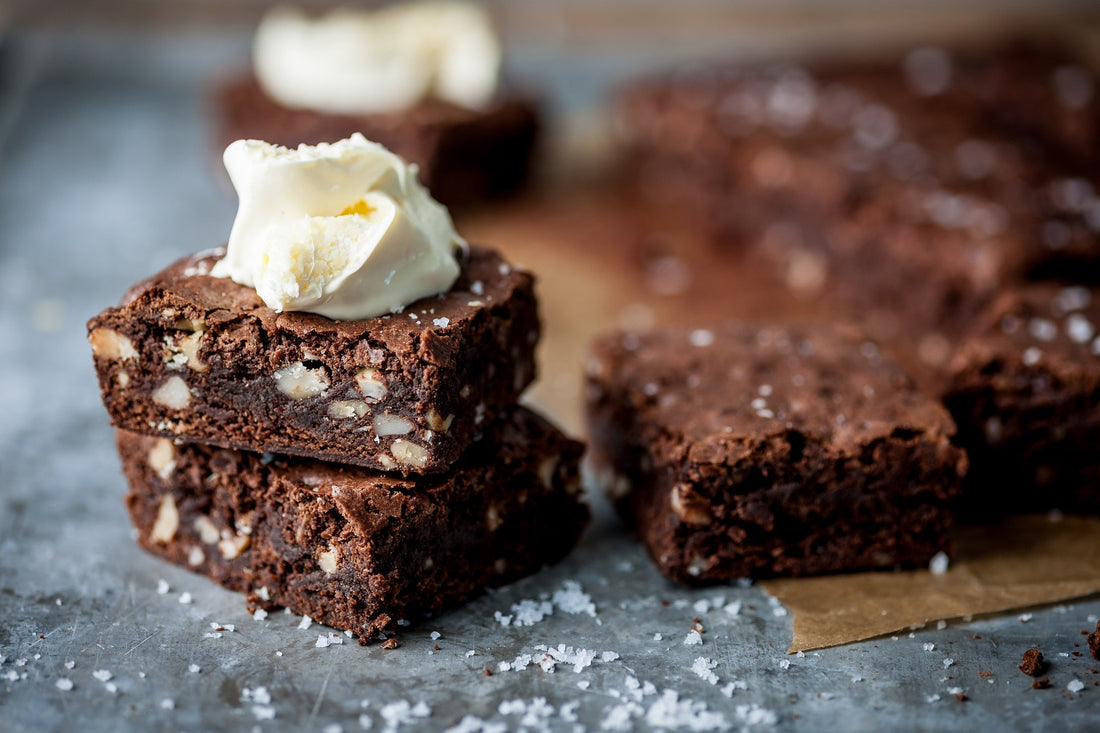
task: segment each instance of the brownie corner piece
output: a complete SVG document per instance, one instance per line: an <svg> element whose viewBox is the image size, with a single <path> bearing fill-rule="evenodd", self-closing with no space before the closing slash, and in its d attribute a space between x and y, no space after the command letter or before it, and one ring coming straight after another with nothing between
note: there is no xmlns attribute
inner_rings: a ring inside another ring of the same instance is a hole
<svg viewBox="0 0 1100 733"><path fill-rule="evenodd" d="M474 246L452 290L411 303L402 313L355 321L335 321L309 313L275 311L265 306L253 290L208 274L220 251L183 259L132 289L120 306L108 309L89 321L88 330L103 400L114 425L127 430L259 452L286 453L404 473L427 473L445 470L531 382L535 373L534 351L540 330L531 274L510 265L492 250Z"/></svg>
<svg viewBox="0 0 1100 733"><path fill-rule="evenodd" d="M608 334L594 343L588 368L586 406L590 437L589 466L663 574L684 583L716 582L741 577L787 576L926 564L936 552L949 548L950 508L966 469L966 455L952 444L954 424L940 403L920 392L903 372L871 342L854 332L824 324L730 324L720 328Z"/></svg>
<svg viewBox="0 0 1100 733"><path fill-rule="evenodd" d="M966 516L984 516L992 512L1037 512L1053 510L1100 515L1100 288L1056 283L1034 283L1007 289L987 308L971 332L963 339L949 366L944 400L959 426L960 442L970 455L971 467L960 506Z"/></svg>
<svg viewBox="0 0 1100 733"><path fill-rule="evenodd" d="M141 546L154 554L248 595L250 602L271 609L281 605L333 627L355 633L364 644L380 632L396 630L398 619L416 620L449 609L493 587L508 583L563 558L577 543L590 515L581 500L577 466L582 448L530 411L517 407L506 414L445 474L405 477L308 459L257 454L118 431L118 447L130 488L126 501Z"/></svg>

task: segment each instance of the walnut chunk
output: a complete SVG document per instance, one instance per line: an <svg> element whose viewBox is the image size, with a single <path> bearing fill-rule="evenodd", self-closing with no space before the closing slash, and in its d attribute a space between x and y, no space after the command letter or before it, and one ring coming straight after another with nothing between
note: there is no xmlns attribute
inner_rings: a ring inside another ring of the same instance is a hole
<svg viewBox="0 0 1100 733"><path fill-rule="evenodd" d="M338 566L339 554L337 549L330 543L327 550L319 554L318 559L318 564L323 572L328 576L336 572Z"/></svg>
<svg viewBox="0 0 1100 733"><path fill-rule="evenodd" d="M161 498L158 509L157 515L149 536L150 540L157 543L166 544L174 538L179 526L179 515L173 494L164 494Z"/></svg>
<svg viewBox="0 0 1100 733"><path fill-rule="evenodd" d="M94 356L101 358L113 360L127 360L137 358L138 353L129 338L112 329L101 327L93 330L88 337Z"/></svg>
<svg viewBox="0 0 1100 733"><path fill-rule="evenodd" d="M490 532L492 532L499 528L503 522L499 510L495 504L491 504L488 508L486 515L486 524Z"/></svg>
<svg viewBox="0 0 1100 733"><path fill-rule="evenodd" d="M383 400L388 393L388 387L385 378L379 369L368 367L364 367L357 372L355 379L360 391L368 401L377 402Z"/></svg>
<svg viewBox="0 0 1100 733"><path fill-rule="evenodd" d="M411 421L403 417L387 413L382 413L375 416L373 422L374 431L375 435L380 437L392 435L404 435L409 433L416 427Z"/></svg>
<svg viewBox="0 0 1100 733"><path fill-rule="evenodd" d="M220 534L217 528L209 517L205 515L201 515L195 519L193 526L195 530L198 534L201 541L208 545L213 545L218 543L220 539Z"/></svg>
<svg viewBox="0 0 1100 733"><path fill-rule="evenodd" d="M147 462L161 480L167 480L176 467L176 457L175 448L171 440L164 438L159 438L147 455Z"/></svg>
<svg viewBox="0 0 1100 733"><path fill-rule="evenodd" d="M370 407L366 402L358 400L342 400L331 402L328 407L328 416L334 419L347 419L360 417L370 412Z"/></svg>
<svg viewBox="0 0 1100 733"><path fill-rule="evenodd" d="M174 339L169 335L165 335L165 354L164 359L169 369L179 369L185 366L192 370L200 373L208 371L209 367L197 357L204 331L199 330Z"/></svg>
<svg viewBox="0 0 1100 733"><path fill-rule="evenodd" d="M396 469L397 463L390 455L383 453L378 456L378 460L385 470L391 470Z"/></svg>
<svg viewBox="0 0 1100 733"><path fill-rule="evenodd" d="M273 378L279 391L294 401L301 400L325 394L329 387L329 379L323 368L308 368L300 361L277 370L273 374Z"/></svg>
<svg viewBox="0 0 1100 733"><path fill-rule="evenodd" d="M206 557L201 547L195 546L189 550L189 552L187 561L190 566L195 567L202 565L205 561Z"/></svg>
<svg viewBox="0 0 1100 733"><path fill-rule="evenodd" d="M700 526L709 524L712 520L705 500L688 485L682 483L674 486L670 493L670 504L673 510L682 520L688 524Z"/></svg>
<svg viewBox="0 0 1100 733"><path fill-rule="evenodd" d="M455 415L450 413L446 418L442 418L435 408L431 408L425 415L425 420L428 426L433 430L439 432L447 432L453 422Z"/></svg>
<svg viewBox="0 0 1100 733"><path fill-rule="evenodd" d="M558 456L550 456L543 459L540 463L538 468L538 472L542 485L549 489L553 489L554 479L559 464L559 460Z"/></svg>
<svg viewBox="0 0 1100 733"><path fill-rule="evenodd" d="M403 465L424 468L427 464L429 456L427 449L410 441L403 439L397 439L392 444L390 450L395 461Z"/></svg>
<svg viewBox="0 0 1100 733"><path fill-rule="evenodd" d="M251 546L251 538L249 533L235 533L227 529L221 532L221 538L218 544L218 549L225 560L232 560L238 557Z"/></svg>
<svg viewBox="0 0 1100 733"><path fill-rule="evenodd" d="M152 397L154 402L170 409L184 409L190 404L191 393L185 381L180 376L171 376L153 392Z"/></svg>

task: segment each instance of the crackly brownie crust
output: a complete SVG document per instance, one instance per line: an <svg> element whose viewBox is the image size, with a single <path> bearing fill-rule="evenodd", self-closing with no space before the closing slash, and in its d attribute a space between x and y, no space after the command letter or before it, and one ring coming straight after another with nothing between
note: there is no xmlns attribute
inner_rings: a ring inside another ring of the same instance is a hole
<svg viewBox="0 0 1100 733"><path fill-rule="evenodd" d="M152 553L204 575L229 588L249 594L249 603L269 609L283 606L341 630L353 631L365 643L379 632L393 630L399 619L417 620L477 596L483 589L505 584L562 558L576 543L589 515L579 498L577 464L582 448L533 413L518 407L507 414L448 474L405 478L347 466L183 443L118 431L118 447L131 491L125 500L142 546Z"/></svg>
<svg viewBox="0 0 1100 733"><path fill-rule="evenodd" d="M1100 289L1051 283L1030 285L1004 292L988 309L951 361L945 400L959 427L959 436L970 457L971 467L963 502L967 515L986 516L991 511L1044 511L1052 509L1093 514L1100 513Z"/></svg>
<svg viewBox="0 0 1100 733"><path fill-rule="evenodd" d="M796 575L923 564L948 545L949 503L956 495L967 459L951 442L955 426L942 406L916 390L909 378L871 343L854 333L829 325L758 326L740 323L713 330L612 333L595 341L588 371L587 402L592 468L663 574L680 582L697 583L751 576Z"/></svg>
<svg viewBox="0 0 1100 733"><path fill-rule="evenodd" d="M624 94L618 109L618 125L644 201L651 208L679 211L723 248L738 248L773 267L796 295L825 298L848 309L875 335L911 350L921 363L938 368L949 358L951 344L1003 285L1034 275L1100 276L1100 180L1095 176L1100 155L1100 88L1094 74L1053 43L1008 44L984 51L952 52L920 48L901 59L857 64L776 64L753 67L711 67L638 84Z"/></svg>
<svg viewBox="0 0 1100 733"><path fill-rule="evenodd" d="M519 189L526 177L539 128L536 104L530 99L515 95L503 96L484 110L471 110L437 100L428 100L404 112L363 115L339 115L284 107L266 96L253 76L227 82L216 91L215 103L221 118L221 136L224 146L237 139L252 138L290 147L338 140L359 132L420 166L420 177L435 198L449 206L467 205Z"/></svg>
<svg viewBox="0 0 1100 733"><path fill-rule="evenodd" d="M474 247L451 291L412 303L403 313L356 321L334 321L318 315L296 312L278 313L264 305L254 290L206 274L221 252L187 257L129 291L120 307L110 308L89 321L88 328L103 399L114 425L127 430L260 452L284 453L407 473L444 471L491 421L514 401L535 376L534 348L540 334L531 274L513 268L487 248Z"/></svg>

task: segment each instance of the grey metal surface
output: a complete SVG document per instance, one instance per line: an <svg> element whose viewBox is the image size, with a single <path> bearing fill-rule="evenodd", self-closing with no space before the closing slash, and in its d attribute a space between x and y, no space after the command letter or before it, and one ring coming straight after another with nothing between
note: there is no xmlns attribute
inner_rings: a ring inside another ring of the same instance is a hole
<svg viewBox="0 0 1100 733"><path fill-rule="evenodd" d="M121 43L57 36L15 36L0 59L0 657L0 731L241 730L438 730L457 724L468 714L508 729L644 729L665 725L794 730L1094 729L1100 722L1100 679L1079 632L1095 626L1100 598L1034 611L1025 624L1016 613L797 656L786 656L791 618L755 586L685 590L663 581L602 506L580 549L561 564L400 635L399 649L316 644L328 630L279 612L259 621L246 614L243 598L142 553L133 542L121 501L124 489L84 336L84 321L138 280L177 256L223 241L236 203L218 180L202 98L212 73L241 59L243 39L206 34ZM531 626L503 625L494 614L515 615L511 606L565 589L573 580L592 598L592 613L568 613L564 602ZM559 644L596 652L591 666L501 670L499 665ZM1037 691L1016 668L1022 652L1034 644L1052 660L1051 689ZM700 646L684 644L697 617L705 630ZM718 677L715 685L691 669L703 657L702 672ZM1087 685L1079 694L1066 689L1077 678Z"/></svg>

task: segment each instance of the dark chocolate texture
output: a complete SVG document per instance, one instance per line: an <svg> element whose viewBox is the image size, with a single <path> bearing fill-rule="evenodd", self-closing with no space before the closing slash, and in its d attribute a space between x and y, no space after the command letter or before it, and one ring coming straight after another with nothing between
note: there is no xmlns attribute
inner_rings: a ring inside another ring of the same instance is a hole
<svg viewBox="0 0 1100 733"><path fill-rule="evenodd" d="M588 372L587 409L591 440L590 459L597 476L662 573L675 580L690 583L721 581L733 578L796 575L926 564L936 552L948 549L949 504L957 494L966 463L963 452L951 444L955 426L943 406L916 390L911 380L871 342L844 328L822 324L732 324L713 330L663 330L642 334L615 332L595 341Z"/></svg>
<svg viewBox="0 0 1100 733"><path fill-rule="evenodd" d="M420 167L420 178L436 199L449 206L468 205L518 189L526 177L539 127L536 106L530 99L512 95L502 96L484 110L472 110L431 99L403 112L356 115L340 115L284 107L266 96L253 77L232 81L217 90L215 102L220 114L223 145L246 137L294 148L303 143L335 142L358 131Z"/></svg>
<svg viewBox="0 0 1100 733"><path fill-rule="evenodd" d="M960 441L972 461L962 507L967 515L982 519L992 512L1061 511L1100 514L1100 288L1049 283L1028 285L1002 293L983 314L970 335L962 343L949 365L945 402L958 424Z"/></svg>
<svg viewBox="0 0 1100 733"><path fill-rule="evenodd" d="M445 470L501 411L513 404L535 375L534 349L540 332L531 274L511 267L491 250L474 247L451 291L415 302L401 313L357 321L334 321L318 315L296 312L278 313L265 306L253 290L207 274L219 253L187 257L129 291L120 307L107 309L87 324L103 399L114 425L131 431L260 452L286 453L404 473L427 473Z"/></svg>
<svg viewBox="0 0 1100 733"><path fill-rule="evenodd" d="M589 515L579 498L577 464L582 448L533 413L518 407L508 412L447 474L405 478L347 466L191 444L118 431L118 446L130 488L126 502L143 548L248 596L250 604L268 609L282 606L338 629L352 631L365 643L381 632L395 630L398 619L414 621L439 612L559 560L575 545Z"/></svg>

